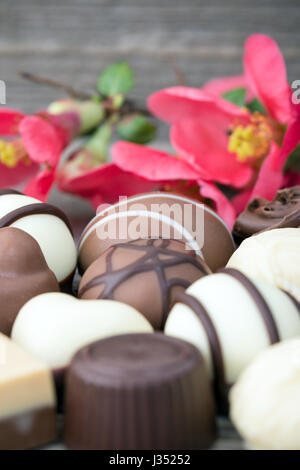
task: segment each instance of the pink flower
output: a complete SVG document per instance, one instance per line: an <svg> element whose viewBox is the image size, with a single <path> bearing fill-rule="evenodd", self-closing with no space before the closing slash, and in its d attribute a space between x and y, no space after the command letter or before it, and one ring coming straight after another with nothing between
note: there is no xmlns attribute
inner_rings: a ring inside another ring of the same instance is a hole
<svg viewBox="0 0 300 470"><path fill-rule="evenodd" d="M56 169L62 151L79 129L79 122L74 122L74 115L66 114L59 116L53 116L45 112L40 113L32 116L26 116L22 113L18 111L6 108L0 108L0 135L9 138L5 140L0 139L0 163L1 167L0 178L0 187L12 186L27 181L24 191L26 194L44 201L46 198L55 180Z"/></svg>
<svg viewBox="0 0 300 470"><path fill-rule="evenodd" d="M245 188L244 192L238 195L234 202L238 211L242 210L249 199L260 197L272 198L284 182L283 168L287 158L300 141L300 118L299 107L291 102L291 91L287 81L284 60L277 45L270 37L258 34L249 37L245 43L244 66L244 75L211 81L201 89L185 87L174 87L157 92L149 97L148 104L151 111L159 118L171 124L170 138L178 155L198 172L199 176L207 181L214 181L240 189ZM248 109L239 107L223 98L219 95L237 86L241 86L247 88L247 99L258 98L268 113L258 112L251 113Z"/></svg>
<svg viewBox="0 0 300 470"><path fill-rule="evenodd" d="M229 201L214 183L203 179L198 167L189 162L166 153L139 145L121 141L114 144L112 151L113 159L120 169L129 172L136 177L141 177L153 184L156 182L160 190L166 190L184 193L194 198L200 199L204 202L213 202L216 209L231 230L235 219L235 212Z"/></svg>

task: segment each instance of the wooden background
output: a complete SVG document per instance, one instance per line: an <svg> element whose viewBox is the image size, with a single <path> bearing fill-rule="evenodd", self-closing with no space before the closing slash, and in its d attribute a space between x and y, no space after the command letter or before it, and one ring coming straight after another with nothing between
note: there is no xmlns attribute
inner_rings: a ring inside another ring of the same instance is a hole
<svg viewBox="0 0 300 470"><path fill-rule="evenodd" d="M175 83L174 75L169 62L173 58L185 73L189 83L198 87L211 77L239 73L242 69L241 59L244 39L251 33L261 32L272 35L278 42L287 61L290 80L300 78L299 58L300 38L300 0L294 0L73 0L0 0L0 78L7 82L7 102L9 106L19 108L29 112L44 106L57 97L57 91L29 84L18 77L18 71L25 70L67 81L84 88L93 88L98 72L112 61L120 59L127 59L135 69L137 84L132 95L142 101L153 91Z"/></svg>
<svg viewBox="0 0 300 470"><path fill-rule="evenodd" d="M68 82L79 88L92 89L100 70L113 61L124 59L129 61L136 71L136 85L131 96L143 104L148 95L156 89L177 84L170 63L175 60L178 66L183 70L189 84L193 86L199 86L212 77L240 73L242 69L243 40L251 33L260 32L272 35L278 42L285 56L290 81L300 78L299 52L300 46L300 0L63 0L0 0L0 79L7 83L7 105L28 112L44 107L51 101L63 95L52 89L31 84L18 77L18 71L26 71ZM94 213L87 203L67 195L61 196L54 192L50 201L61 206L72 219L77 235ZM238 441L232 428L225 422L221 427L221 438L215 448L241 448L242 444ZM167 139L167 127L161 125L159 139Z"/></svg>

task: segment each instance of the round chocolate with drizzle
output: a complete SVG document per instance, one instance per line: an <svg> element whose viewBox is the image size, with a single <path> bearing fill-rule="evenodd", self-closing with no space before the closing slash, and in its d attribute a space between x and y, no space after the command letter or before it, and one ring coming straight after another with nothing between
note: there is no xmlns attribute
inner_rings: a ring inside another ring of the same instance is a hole
<svg viewBox="0 0 300 470"><path fill-rule="evenodd" d="M38 242L49 267L54 273L59 283L63 284L66 281L71 277L76 265L76 250L72 234L71 226L69 221L65 214L59 208L25 195L15 190L9 189L0 190L0 229L7 226L18 228L30 234Z"/></svg>
<svg viewBox="0 0 300 470"><path fill-rule="evenodd" d="M235 224L233 232L236 239L240 241L256 233L268 230L280 228L295 228L300 227L300 185L293 187L284 189L278 191L274 199L271 201L261 198L255 198L249 203L245 211L240 214Z"/></svg>
<svg viewBox="0 0 300 470"><path fill-rule="evenodd" d="M176 194L160 192L153 192L134 196L121 200L115 204L98 211L96 216L92 219L82 233L79 243L79 265L83 272L107 249L117 243L127 242L134 239L145 238L160 238L181 240L203 257L208 265L213 271L225 266L235 247L231 234L225 223L213 210L196 200Z"/></svg>
<svg viewBox="0 0 300 470"><path fill-rule="evenodd" d="M215 416L213 394L207 370L202 357L194 346L186 342L157 333L118 335L91 344L82 349L74 356L67 374L67 384L64 441L70 449L126 449L130 450L161 449L206 449L211 445L215 437Z"/></svg>
<svg viewBox="0 0 300 470"><path fill-rule="evenodd" d="M197 281L187 289L186 293L176 298L177 302L170 312L165 327L165 333L174 336L190 341L198 347L206 359L214 383L215 391L219 406L222 411L227 411L227 396L230 386L234 383L241 372L260 351L274 343L300 334L300 317L299 306L296 300L282 291L262 281L253 281L236 269L225 269L215 274Z"/></svg>
<svg viewBox="0 0 300 470"><path fill-rule="evenodd" d="M146 316L155 329L163 328L169 310L176 294L184 291L191 283L210 272L205 262L191 250L186 250L185 244L175 240L147 239L142 239L124 243L117 244L110 248L91 265L83 276L79 288L79 297L86 299L104 298L118 300L131 305Z"/></svg>

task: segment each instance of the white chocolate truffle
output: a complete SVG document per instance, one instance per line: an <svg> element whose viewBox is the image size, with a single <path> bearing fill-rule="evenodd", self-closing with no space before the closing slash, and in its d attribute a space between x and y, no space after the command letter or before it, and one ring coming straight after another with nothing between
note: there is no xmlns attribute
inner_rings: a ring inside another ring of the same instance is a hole
<svg viewBox="0 0 300 470"><path fill-rule="evenodd" d="M230 416L235 426L251 448L266 450L300 450L300 407L299 403L300 391L300 338L281 342L269 348L260 354L244 371L230 393Z"/></svg>
<svg viewBox="0 0 300 470"><path fill-rule="evenodd" d="M79 300L69 295L61 293L48 293L33 298L22 307L14 323L12 331L12 339L26 350L34 354L46 363L52 368L58 368L67 366L75 352L90 342L109 336L130 333L151 333L153 330L150 324L143 315L133 308L120 302L109 300Z"/></svg>
<svg viewBox="0 0 300 470"><path fill-rule="evenodd" d="M249 364L258 353L277 341L295 336L300 335L300 315L299 304L287 294L276 288L260 280L252 281L239 271L227 269L223 272L207 276L197 281L189 287L184 295L179 297L179 301L171 310L165 326L165 333L191 342L199 349L205 358L212 377L215 382L217 396L226 397L226 391L237 379L242 370Z"/></svg>
<svg viewBox="0 0 300 470"><path fill-rule="evenodd" d="M264 232L248 238L244 240L240 246L231 257L227 265L240 270L251 277L261 279L289 292L300 302L300 228L281 228Z"/></svg>
<svg viewBox="0 0 300 470"><path fill-rule="evenodd" d="M38 242L49 267L54 273L59 283L65 281L73 272L76 266L76 249L72 234L70 230L63 219L66 218L60 210L48 204L42 203L37 199L19 193L2 190L0 193L0 227L9 226L18 228L28 233Z"/></svg>

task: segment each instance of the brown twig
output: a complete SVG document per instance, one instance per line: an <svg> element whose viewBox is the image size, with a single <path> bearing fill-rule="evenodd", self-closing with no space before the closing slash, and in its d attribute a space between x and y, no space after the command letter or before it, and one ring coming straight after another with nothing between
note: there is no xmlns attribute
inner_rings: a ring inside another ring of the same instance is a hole
<svg viewBox="0 0 300 470"><path fill-rule="evenodd" d="M174 73L176 79L177 85L182 86L188 86L188 83L184 74L180 68L178 66L175 58L170 58L169 61L171 67Z"/></svg>
<svg viewBox="0 0 300 470"><path fill-rule="evenodd" d="M84 92L64 83L51 79L43 77L38 76L34 74L26 72L19 72L20 77L34 83L61 89L65 91L68 95L74 98L83 99L91 99L91 95L85 92Z"/></svg>

